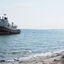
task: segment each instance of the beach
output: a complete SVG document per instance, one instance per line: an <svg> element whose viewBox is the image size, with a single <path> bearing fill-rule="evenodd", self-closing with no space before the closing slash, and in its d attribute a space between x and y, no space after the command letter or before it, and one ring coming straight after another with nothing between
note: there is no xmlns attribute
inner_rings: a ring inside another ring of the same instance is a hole
<svg viewBox="0 0 64 64"><path fill-rule="evenodd" d="M3 64L62 64L62 58L60 58L64 55L64 51L56 53L52 53L44 55L40 55L34 56L28 59L28 57L24 59L18 58L16 58L11 60L7 60L3 61L5 60L0 60L0 63Z"/></svg>

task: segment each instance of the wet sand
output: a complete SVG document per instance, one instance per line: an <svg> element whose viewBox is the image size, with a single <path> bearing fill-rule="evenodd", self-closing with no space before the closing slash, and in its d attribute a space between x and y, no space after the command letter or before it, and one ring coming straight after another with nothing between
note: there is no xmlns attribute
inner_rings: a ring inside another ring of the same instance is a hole
<svg viewBox="0 0 64 64"><path fill-rule="evenodd" d="M46 55L42 56L44 55L40 55L34 56L28 59L29 58L23 59L25 60L21 59L18 59L14 58L16 59L2 61L1 59L0 64L62 64L62 58L60 58L64 55L64 51L61 52L57 53L53 53Z"/></svg>

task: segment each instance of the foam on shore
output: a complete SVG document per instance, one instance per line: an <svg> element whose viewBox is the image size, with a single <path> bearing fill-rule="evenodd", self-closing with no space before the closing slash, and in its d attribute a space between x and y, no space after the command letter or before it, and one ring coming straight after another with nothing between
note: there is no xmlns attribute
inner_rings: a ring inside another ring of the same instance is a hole
<svg viewBox="0 0 64 64"><path fill-rule="evenodd" d="M63 52L64 52L64 50L60 50L60 51L48 52L44 53L36 54L26 57L23 57L19 59L26 60L30 59L34 57L35 57L35 58L39 56L45 56L43 57L50 56L60 54Z"/></svg>
<svg viewBox="0 0 64 64"><path fill-rule="evenodd" d="M57 59L63 55L64 53L64 51L57 51L59 52L55 51L57 52L50 52L44 53L33 55L26 57L21 57L23 58L19 57L21 58L16 58L5 60L0 60L0 64L2 62L7 63L11 63L9 62L16 64L17 63L18 64L20 62L22 64L32 64L33 63L36 64L40 62L42 63L43 61L47 62L49 62L47 61L52 62L55 58ZM52 58L52 61L51 60ZM36 62L37 63L35 63L35 62Z"/></svg>

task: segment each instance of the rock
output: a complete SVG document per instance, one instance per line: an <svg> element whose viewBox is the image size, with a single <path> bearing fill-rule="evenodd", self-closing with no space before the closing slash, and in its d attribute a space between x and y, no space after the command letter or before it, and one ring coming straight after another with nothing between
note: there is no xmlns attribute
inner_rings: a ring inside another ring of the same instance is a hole
<svg viewBox="0 0 64 64"><path fill-rule="evenodd" d="M19 61L19 59L14 58L14 61Z"/></svg>
<svg viewBox="0 0 64 64"><path fill-rule="evenodd" d="M0 60L0 62L5 62L5 60Z"/></svg>

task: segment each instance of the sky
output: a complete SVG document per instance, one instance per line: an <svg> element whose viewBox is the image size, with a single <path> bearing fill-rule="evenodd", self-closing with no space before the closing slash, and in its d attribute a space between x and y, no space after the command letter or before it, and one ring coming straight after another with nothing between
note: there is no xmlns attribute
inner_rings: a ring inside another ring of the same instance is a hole
<svg viewBox="0 0 64 64"><path fill-rule="evenodd" d="M64 29L64 0L0 0L0 16L3 16L4 13L6 13L9 21L10 23L13 22L14 22L14 25L18 25L18 28L27 29Z"/></svg>

